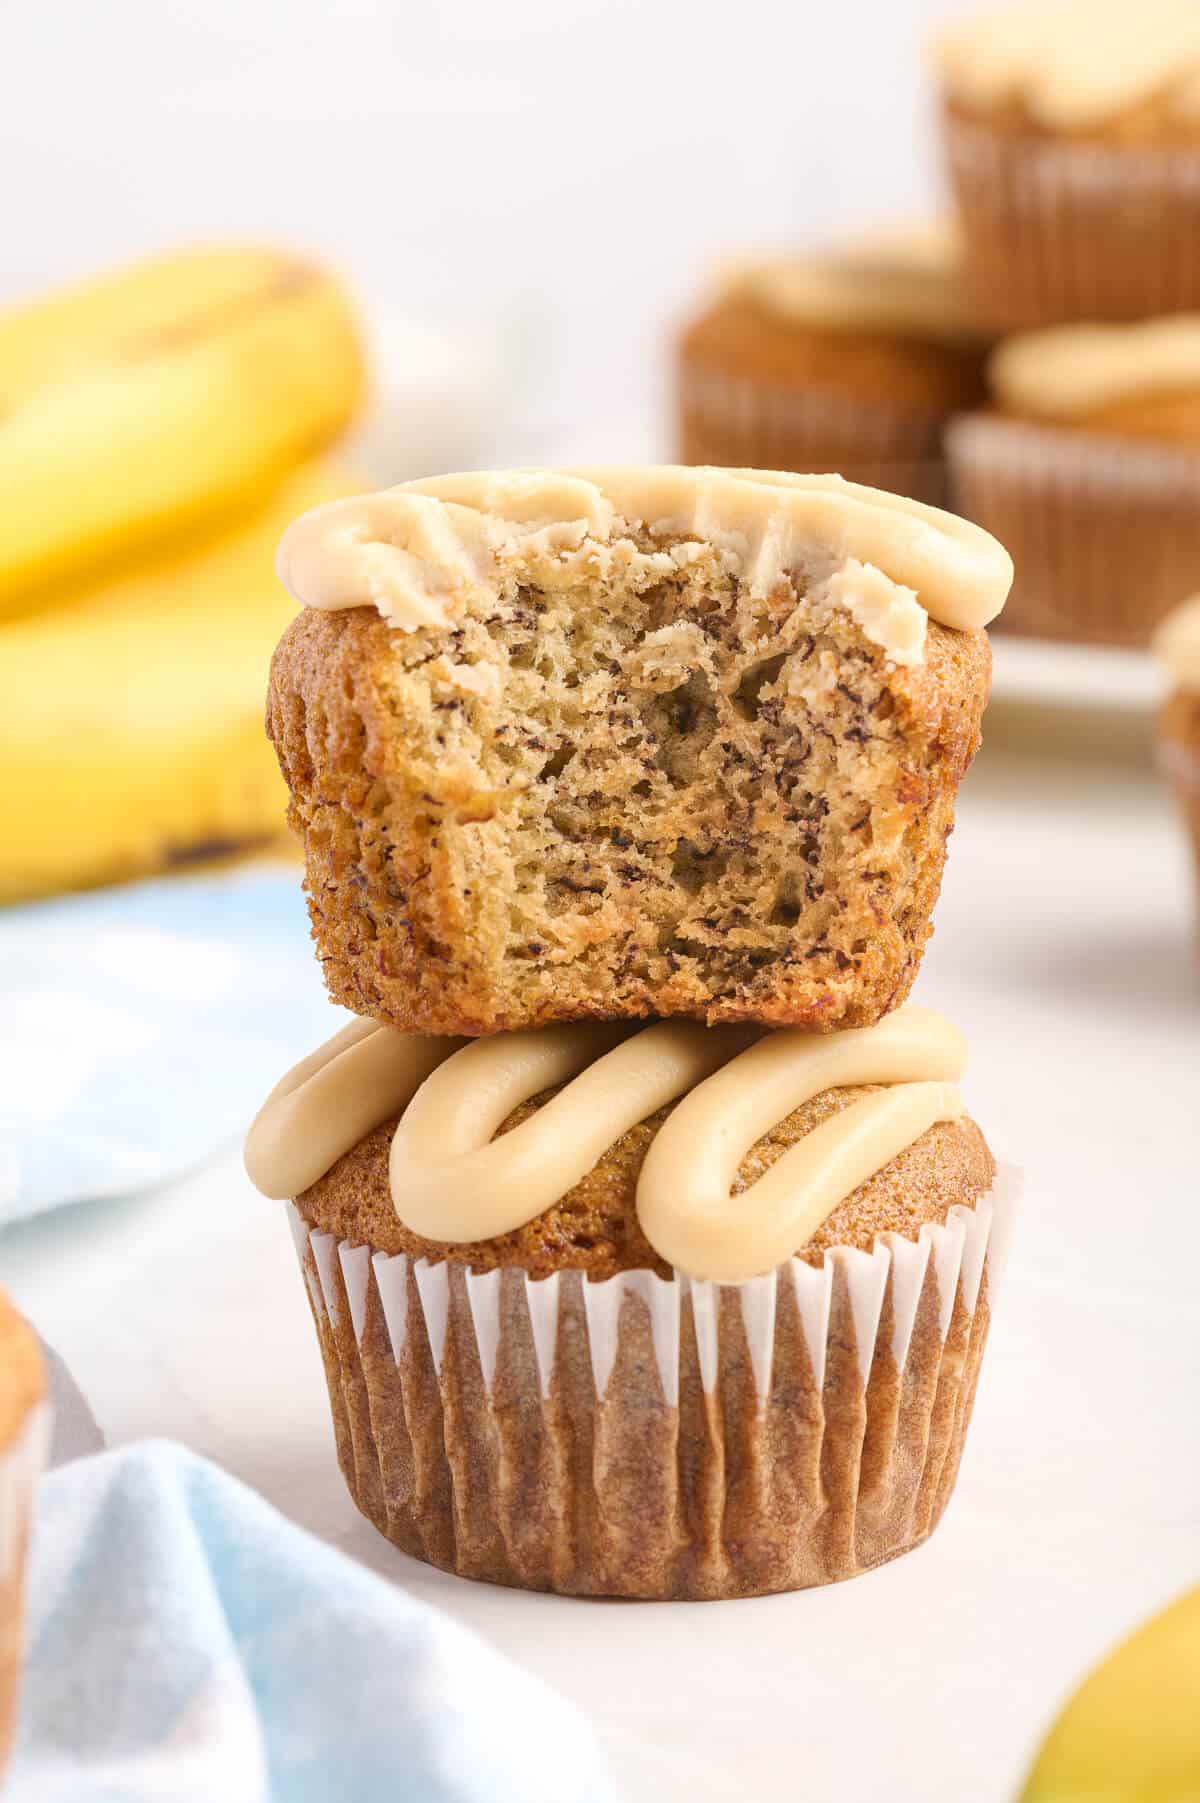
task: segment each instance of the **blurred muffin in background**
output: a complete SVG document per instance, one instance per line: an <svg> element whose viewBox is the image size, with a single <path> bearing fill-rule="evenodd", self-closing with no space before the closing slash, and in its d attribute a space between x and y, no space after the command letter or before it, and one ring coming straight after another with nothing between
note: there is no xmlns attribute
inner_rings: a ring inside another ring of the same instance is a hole
<svg viewBox="0 0 1200 1803"><path fill-rule="evenodd" d="M685 330L679 348L677 373L680 455L684 463L834 473L940 505L945 495L942 434L949 414L980 401L984 345L963 304L955 242L945 229L915 227L860 239L806 255L747 261L728 269L716 295Z"/></svg>
<svg viewBox="0 0 1200 1803"><path fill-rule="evenodd" d="M35 1334L0 1289L0 1784L15 1734L17 1695L22 1651L24 1579L34 1487L47 1450L49 1425L43 1362Z"/></svg>
<svg viewBox="0 0 1200 1803"><path fill-rule="evenodd" d="M963 227L966 282L979 313L998 329L1019 330L1074 319L1121 320L1200 307L1200 6L1191 0L1006 0L945 26L934 41L934 61L943 96L943 141Z"/></svg>
<svg viewBox="0 0 1200 1803"><path fill-rule="evenodd" d="M1157 621L1184 595L1200 586L1200 313L1120 326L1063 326L1010 338L993 353L987 369L993 405L954 422L947 441L955 505L1004 542L1014 558L1016 579L1003 625L1007 630L1041 637L1118 646L1145 646Z"/></svg>
<svg viewBox="0 0 1200 1803"><path fill-rule="evenodd" d="M1170 688L1157 720L1161 764L1180 806L1195 854L1197 875L1200 880L1200 593L1171 612L1155 632L1153 648L1167 672Z"/></svg>
<svg viewBox="0 0 1200 1803"><path fill-rule="evenodd" d="M176 251L0 314L0 766L4 773L0 901L131 877L282 834L285 796L261 731L261 695L272 646L293 610L273 571L274 543L296 511L350 492L356 484L317 457L354 417L363 395L363 354L353 309L336 278L288 252L245 246Z"/></svg>

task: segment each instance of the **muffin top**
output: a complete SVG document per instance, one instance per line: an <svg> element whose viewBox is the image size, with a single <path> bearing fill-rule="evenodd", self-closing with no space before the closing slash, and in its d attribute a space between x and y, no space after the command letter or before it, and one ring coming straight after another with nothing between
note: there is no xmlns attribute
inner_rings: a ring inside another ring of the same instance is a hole
<svg viewBox="0 0 1200 1803"><path fill-rule="evenodd" d="M862 585L846 579L867 565L893 593L885 612L907 631L914 621L910 605L949 628L981 629L1001 610L1012 579L1011 559L997 542L975 525L922 503L847 482L837 476L650 465L589 471L476 472L405 484L377 494L319 507L295 522L281 541L277 570L301 604L330 611L373 604L394 630L449 629L473 609L493 614L530 581L550 592L568 589L585 575L618 582L629 571L641 582L677 571L697 556L716 549L753 595L768 596L788 573L803 569L822 591L830 585L848 607ZM896 655L887 633L879 642Z"/></svg>
<svg viewBox="0 0 1200 1803"><path fill-rule="evenodd" d="M1191 695L1200 696L1200 595L1195 595L1178 606L1159 624L1152 641L1152 648L1164 666L1175 688Z"/></svg>
<svg viewBox="0 0 1200 1803"><path fill-rule="evenodd" d="M976 342L983 334L970 315L961 282L961 255L957 238L950 225L934 222L884 229L792 255L734 260L723 269L720 290L725 297L743 300L783 324L839 334L870 332L958 345Z"/></svg>
<svg viewBox="0 0 1200 1803"><path fill-rule="evenodd" d="M736 1282L773 1268L795 1252L815 1263L835 1244L869 1247L881 1231L915 1234L958 1202L974 1203L990 1184L995 1169L978 1128L964 1118L955 1082L966 1057L961 1039L942 1017L909 1005L873 1028L818 1036L665 1022L632 1034L622 1026L571 1027L505 1035L457 1050L380 1029L351 1028L279 1086L251 1129L246 1168L267 1194L295 1193L305 1219L342 1238L417 1257L458 1260L482 1270L512 1264L541 1277L556 1269L581 1268L599 1277L636 1267ZM423 1081L431 1056L443 1059Z"/></svg>
<svg viewBox="0 0 1200 1803"><path fill-rule="evenodd" d="M0 1289L0 1451L6 1448L21 1430L30 1412L45 1394L45 1373L39 1344L30 1326Z"/></svg>
<svg viewBox="0 0 1200 1803"><path fill-rule="evenodd" d="M1170 442L1200 443L1200 314L1179 314L1126 325L1074 324L1014 335L996 348L988 362L988 380L994 400L1001 410L1015 416Z"/></svg>
<svg viewBox="0 0 1200 1803"><path fill-rule="evenodd" d="M934 40L935 63L950 100L961 108L1035 131L1136 140L1200 138L1200 9L1193 0L1012 0L1004 0L943 27Z"/></svg>

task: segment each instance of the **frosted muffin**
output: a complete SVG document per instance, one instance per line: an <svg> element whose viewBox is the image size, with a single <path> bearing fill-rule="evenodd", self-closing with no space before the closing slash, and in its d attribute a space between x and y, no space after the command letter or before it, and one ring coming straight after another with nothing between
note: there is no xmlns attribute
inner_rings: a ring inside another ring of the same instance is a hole
<svg viewBox="0 0 1200 1803"><path fill-rule="evenodd" d="M326 1369L340 1464L358 1507L403 1551L469 1577L572 1594L712 1598L797 1588L855 1575L922 1542L939 1519L954 1484L990 1318L996 1255L1012 1200L956 1090L966 1051L947 1021L910 1005L873 1028L818 1036L682 1023L551 1028L454 1046L357 1023L284 1080L258 1117L247 1144L247 1170L268 1195L296 1197L291 1213Z"/></svg>
<svg viewBox="0 0 1200 1803"><path fill-rule="evenodd" d="M718 292L685 330L679 345L677 379L680 455L684 463L787 470L836 470L849 479L941 504L946 496L942 433L949 415L981 401L984 343L963 302L957 247L948 231L911 231L855 241L806 255L749 261L727 272Z"/></svg>
<svg viewBox="0 0 1200 1803"><path fill-rule="evenodd" d="M1166 672L1171 689L1158 717L1158 743L1163 770L1178 802L1195 857L1197 876L1200 880L1200 595L1196 595L1169 614L1156 631L1153 647Z"/></svg>
<svg viewBox="0 0 1200 1803"><path fill-rule="evenodd" d="M1075 319L1123 320L1200 307L1200 11L1192 0L1004 0L945 26L935 41L935 67L944 97L944 142L962 227L967 281L975 307L997 329L1015 330Z"/></svg>
<svg viewBox="0 0 1200 1803"><path fill-rule="evenodd" d="M873 1021L909 991L930 927L958 785L977 747L991 664L984 624L1002 604L1012 570L1002 547L964 520L837 479L671 468L448 477L317 510L291 528L280 550L280 574L305 606L272 661L267 721L291 795L290 820L303 841L313 934L331 995L355 1012L404 1029L472 1035L570 1019L677 1015L825 1028Z"/></svg>
<svg viewBox="0 0 1200 1803"><path fill-rule="evenodd" d="M31 1329L0 1290L0 1774L2 1778L15 1733L22 1640L25 1567L34 1488L45 1455L48 1425L44 1368L38 1343Z"/></svg>
<svg viewBox="0 0 1200 1803"><path fill-rule="evenodd" d="M1010 631L1110 645L1146 645L1156 623L1181 596L1200 586L1200 536L1195 525L1200 496L1200 314L1186 314L1126 326L1063 326L1010 338L994 352L987 367L993 406L955 421L948 436L948 451L957 505L989 531L1002 535L1014 558L1018 578L1003 621Z"/></svg>

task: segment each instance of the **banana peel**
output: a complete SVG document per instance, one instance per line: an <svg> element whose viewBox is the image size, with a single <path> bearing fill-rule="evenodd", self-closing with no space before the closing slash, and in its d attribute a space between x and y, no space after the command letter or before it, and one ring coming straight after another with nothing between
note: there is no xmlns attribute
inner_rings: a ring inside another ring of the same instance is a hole
<svg viewBox="0 0 1200 1803"><path fill-rule="evenodd" d="M363 360L358 330L343 288L323 271L293 255L247 246L178 251L0 316L0 619L56 604L55 584L103 561L126 559L154 543L264 501L289 469L317 454L353 416L363 393Z"/></svg>
<svg viewBox="0 0 1200 1803"><path fill-rule="evenodd" d="M262 724L270 654L296 608L273 573L275 549L286 524L310 506L361 489L364 484L325 462L295 470L256 512L227 523L220 533L195 536L83 590L57 592L52 608L0 627L0 901L154 873L197 855L263 841L283 832L286 792Z"/></svg>
<svg viewBox="0 0 1200 1803"><path fill-rule="evenodd" d="M1157 1615L1117 1648L1083 1683L1061 1714L1038 1755L1021 1793L1021 1803L1164 1803L1180 1803L1200 1797L1200 1588L1195 1588Z"/></svg>

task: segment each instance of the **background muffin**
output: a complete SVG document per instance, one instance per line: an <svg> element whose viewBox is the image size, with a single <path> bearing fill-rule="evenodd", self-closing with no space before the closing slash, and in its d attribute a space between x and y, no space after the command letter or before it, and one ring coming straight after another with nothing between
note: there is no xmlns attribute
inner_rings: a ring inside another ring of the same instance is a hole
<svg viewBox="0 0 1200 1803"><path fill-rule="evenodd" d="M944 97L944 141L962 228L967 282L974 306L997 329L1014 330L1074 319L1119 320L1200 307L1200 16L1192 0L1022 0L1004 0L944 27L935 44L935 62Z"/></svg>
<svg viewBox="0 0 1200 1803"><path fill-rule="evenodd" d="M1164 620L1155 635L1154 648L1164 666L1171 689L1159 713L1158 735L1161 764L1181 809L1184 824L1195 853L1197 875L1200 879L1200 594L1183 603Z"/></svg>
<svg viewBox="0 0 1200 1803"><path fill-rule="evenodd" d="M798 470L835 470L850 479L942 505L945 495L942 433L948 415L981 400L984 343L962 300L958 247L948 231L913 229L787 258L747 262L729 271L718 294L684 331L678 354L677 378L680 456L685 463Z"/></svg>
<svg viewBox="0 0 1200 1803"><path fill-rule="evenodd" d="M339 1155L333 1092L363 1094L358 1068L414 1045L385 1028L307 1060L281 1114L268 1102L246 1146L250 1174L272 1194L308 1134L321 1174L297 1195L293 1216L326 1369L340 1461L356 1503L401 1549L470 1577L576 1594L709 1598L802 1587L856 1574L921 1542L936 1523L953 1487L990 1317L992 1224L1004 1211L993 1159L977 1127L942 1097L942 1116L826 1211L793 1258L746 1283L704 1283L668 1266L649 1239L662 1228L646 1186L671 1126L690 1144L696 1108L738 1130L713 1084L763 1079L737 1068L767 1048L793 1058L812 1036L770 1035L751 1050L735 1030L680 1026L634 1034L607 1063L638 1058L653 1033L689 1036L689 1053L724 1034L716 1077L643 1119L615 1069L604 1079L635 1124L616 1134L582 1176L546 1207L487 1239L433 1241L403 1223L421 1210L402 1172L443 1086L487 1112L508 1061L572 1028L476 1044L448 1058L406 1110L421 1065L368 1090L389 1115ZM751 1186L796 1150L816 1149L844 1111L929 1086L853 1084L814 1092L755 1141L737 1169L735 1238L770 1207ZM484 1158L521 1131L559 1132L551 1115L600 1069L594 1064L566 1087L539 1092L478 1138ZM878 1039L926 1030L907 1009L880 1027L817 1041L833 1055L879 1056ZM454 1222L456 1177L435 1176L437 1217ZM534 1153L511 1142L518 1172Z"/></svg>
<svg viewBox="0 0 1200 1803"><path fill-rule="evenodd" d="M304 841L312 923L330 993L355 1012L419 1031L484 1033L561 1019L675 1014L823 1027L871 1020L903 998L915 975L939 884L956 789L977 747L991 664L981 623L1001 605L1011 569L1001 548L958 519L829 479L670 469L603 472L596 480L551 474L444 478L309 515L284 542L281 568L299 598L334 610L302 614L282 640L272 666L267 720L292 797L290 820ZM387 617L350 604L374 593Z"/></svg>
<svg viewBox="0 0 1200 1803"><path fill-rule="evenodd" d="M1013 554L1017 575L1004 622L1010 631L1112 645L1144 645L1161 616L1200 582L1200 540L1195 521L1200 498L1200 314L1187 314L1126 326L1063 326L1008 339L993 354L987 367L994 408L963 417L950 428L948 447L956 501L965 513L1002 538Z"/></svg>
<svg viewBox="0 0 1200 1803"><path fill-rule="evenodd" d="M46 1450L45 1376L39 1346L31 1329L0 1290L0 1779L14 1738L22 1643L24 1577L34 1484Z"/></svg>

